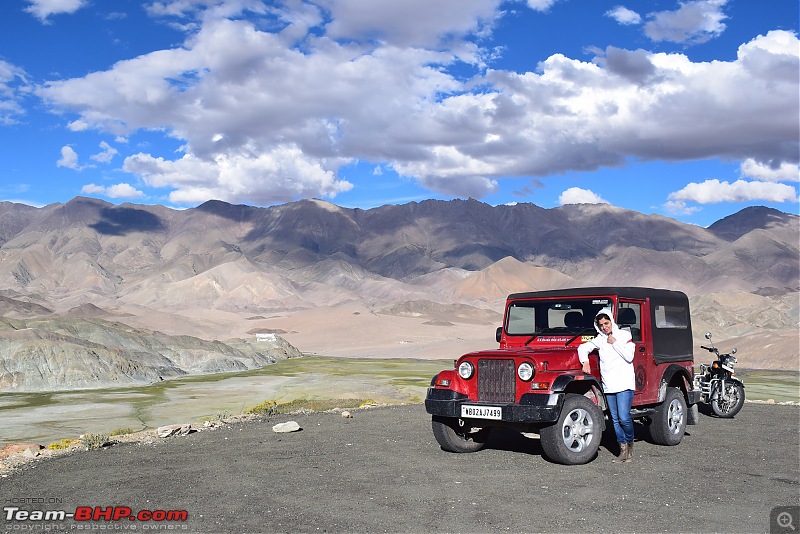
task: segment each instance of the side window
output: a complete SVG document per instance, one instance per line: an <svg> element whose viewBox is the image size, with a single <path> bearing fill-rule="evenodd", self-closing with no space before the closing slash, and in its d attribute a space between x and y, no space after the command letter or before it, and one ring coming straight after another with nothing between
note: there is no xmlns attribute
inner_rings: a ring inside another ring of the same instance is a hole
<svg viewBox="0 0 800 534"><path fill-rule="evenodd" d="M549 309L547 314L548 316L548 324L547 322L549 328L559 328L565 326L565 319L566 311L560 310Z"/></svg>
<svg viewBox="0 0 800 534"><path fill-rule="evenodd" d="M661 329L686 329L688 326L688 308L683 306L665 305L656 305L654 310L655 322L655 327Z"/></svg>
<svg viewBox="0 0 800 534"><path fill-rule="evenodd" d="M617 323L620 328L627 329L631 332L632 338L634 342L638 342L642 341L641 326L641 307L639 303L620 302L617 319Z"/></svg>

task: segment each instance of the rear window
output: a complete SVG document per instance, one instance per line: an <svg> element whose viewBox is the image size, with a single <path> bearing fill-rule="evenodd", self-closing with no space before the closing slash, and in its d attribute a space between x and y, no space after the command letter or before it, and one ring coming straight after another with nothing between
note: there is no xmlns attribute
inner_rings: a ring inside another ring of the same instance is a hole
<svg viewBox="0 0 800 534"><path fill-rule="evenodd" d="M688 307L671 305L656 305L654 311L655 327L661 329L684 329L688 328L689 320L689 312Z"/></svg>

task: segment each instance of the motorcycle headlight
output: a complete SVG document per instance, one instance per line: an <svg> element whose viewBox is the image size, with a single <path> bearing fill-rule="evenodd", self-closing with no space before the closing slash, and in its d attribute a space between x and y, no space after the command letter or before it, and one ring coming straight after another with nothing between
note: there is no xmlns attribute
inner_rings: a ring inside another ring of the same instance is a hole
<svg viewBox="0 0 800 534"><path fill-rule="evenodd" d="M517 369L517 373L520 379L524 381L529 381L533 378L534 374L534 368L532 364L528 362L524 362L519 365Z"/></svg>
<svg viewBox="0 0 800 534"><path fill-rule="evenodd" d="M463 361L458 368L458 373L460 377L464 379L468 379L472 377L474 372L474 368L473 364L467 361Z"/></svg>

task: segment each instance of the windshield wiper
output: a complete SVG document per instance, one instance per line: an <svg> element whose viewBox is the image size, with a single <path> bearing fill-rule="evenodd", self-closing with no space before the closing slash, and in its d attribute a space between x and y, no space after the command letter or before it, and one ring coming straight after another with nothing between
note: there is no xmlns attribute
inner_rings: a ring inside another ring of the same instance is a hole
<svg viewBox="0 0 800 534"><path fill-rule="evenodd" d="M542 331L538 331L540 332L534 332L534 333L531 338L526 341L524 345L525 346L527 346L542 334Z"/></svg>

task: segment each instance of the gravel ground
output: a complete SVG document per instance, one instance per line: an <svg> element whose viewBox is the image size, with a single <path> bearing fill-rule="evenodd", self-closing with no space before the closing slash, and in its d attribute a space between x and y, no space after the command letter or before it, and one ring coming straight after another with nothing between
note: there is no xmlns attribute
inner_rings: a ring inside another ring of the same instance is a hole
<svg viewBox="0 0 800 534"><path fill-rule="evenodd" d="M733 421L702 415L677 447L661 447L648 442L646 429L638 426L634 463L612 464L613 433L607 432L597 458L587 465L567 467L546 462L536 437L496 431L485 450L468 455L442 452L432 436L429 417L421 405L354 410L352 419L329 413L271 417L170 438L116 445L102 450L78 452L27 464L0 479L0 496L4 503L2 531L173 531L217 533L344 532L769 532L771 512L776 506L800 506L800 407L748 403ZM187 511L188 521L117 521L23 520L12 508L32 512L74 511L79 507ZM297 421L303 430L291 433L274 433L271 426L291 420Z"/></svg>

